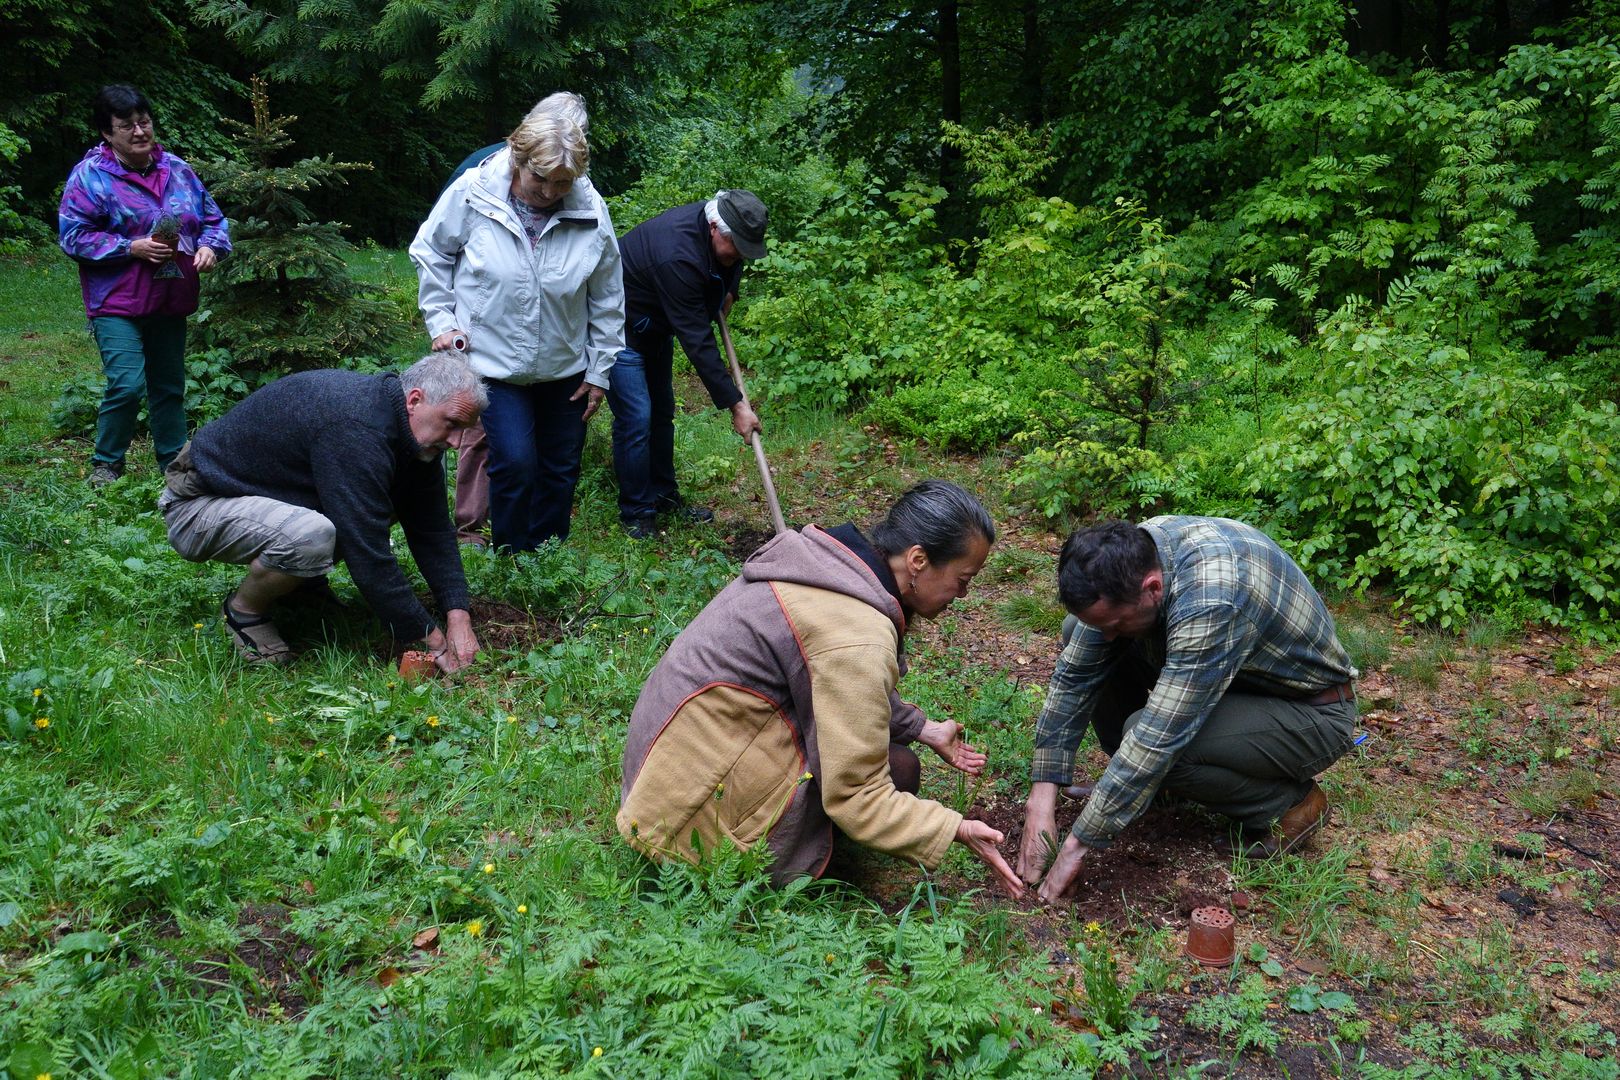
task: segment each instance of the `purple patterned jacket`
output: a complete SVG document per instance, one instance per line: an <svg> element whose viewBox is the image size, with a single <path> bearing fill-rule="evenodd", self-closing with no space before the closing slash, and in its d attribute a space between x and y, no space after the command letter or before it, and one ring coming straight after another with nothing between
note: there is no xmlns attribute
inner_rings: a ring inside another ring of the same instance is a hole
<svg viewBox="0 0 1620 1080"><path fill-rule="evenodd" d="M221 258L231 250L227 220L190 166L182 159L156 146L153 157L154 169L145 177L125 168L105 143L90 148L67 180L59 208L59 246L79 264L83 298L88 316L189 315L198 308L199 285L193 257L200 246L208 246ZM170 213L181 223L177 259L182 277L165 279L154 277L157 265L129 256L131 241L149 236L162 214Z"/></svg>

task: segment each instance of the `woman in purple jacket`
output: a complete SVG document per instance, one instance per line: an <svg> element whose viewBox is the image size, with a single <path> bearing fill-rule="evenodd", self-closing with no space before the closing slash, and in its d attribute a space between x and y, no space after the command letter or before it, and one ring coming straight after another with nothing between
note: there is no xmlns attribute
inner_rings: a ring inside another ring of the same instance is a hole
<svg viewBox="0 0 1620 1080"><path fill-rule="evenodd" d="M198 273L210 271L231 248L226 219L189 165L157 144L149 102L136 88L119 83L101 89L93 103L93 120L104 141L90 149L68 177L59 209L59 245L79 265L83 300L103 361L108 386L99 410L90 484L98 487L120 478L143 396L148 399L150 427L159 468L164 470L186 442L185 391L185 317L198 309Z"/></svg>

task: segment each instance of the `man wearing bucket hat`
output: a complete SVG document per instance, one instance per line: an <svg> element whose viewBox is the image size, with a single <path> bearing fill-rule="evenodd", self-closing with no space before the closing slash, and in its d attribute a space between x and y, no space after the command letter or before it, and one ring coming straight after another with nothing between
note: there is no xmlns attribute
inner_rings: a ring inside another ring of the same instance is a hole
<svg viewBox="0 0 1620 1080"><path fill-rule="evenodd" d="M674 469L674 430L673 343L677 337L717 408L730 411L734 430L745 440L762 426L738 389L718 348L712 322L736 299L742 263L766 255L767 208L750 190L720 190L711 200L675 207L631 229L620 241L626 304L626 348L619 355L607 396L613 414L612 443L621 521L631 538L646 539L655 534L660 515L707 523L714 518L709 509L688 505L679 492Z"/></svg>
<svg viewBox="0 0 1620 1080"><path fill-rule="evenodd" d="M1080 624L1060 655L1037 731L1018 873L1048 901L1069 890L1088 851L1108 846L1162 788L1234 820L1243 838L1231 847L1257 859L1292 850L1321 828L1328 802L1314 778L1350 749L1357 710L1352 682L1357 673L1338 638L1331 613L1297 564L1267 535L1239 521L1210 517L1166 516L1143 522L1105 521L1072 534L1059 557L1059 597ZM1054 810L1058 789L1072 779L1076 750L1088 725L1111 758L1068 837L1057 846Z"/></svg>

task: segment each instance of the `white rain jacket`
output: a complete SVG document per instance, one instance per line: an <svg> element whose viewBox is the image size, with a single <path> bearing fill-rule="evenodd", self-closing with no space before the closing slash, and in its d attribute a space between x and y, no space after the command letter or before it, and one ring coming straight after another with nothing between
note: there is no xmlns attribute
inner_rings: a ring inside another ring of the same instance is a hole
<svg viewBox="0 0 1620 1080"><path fill-rule="evenodd" d="M584 372L586 382L607 389L610 369L624 346L625 305L618 243L605 203L586 178L579 179L547 223L538 246L532 249L507 200L511 175L511 150L503 149L458 178L442 193L408 250L419 276L419 303L430 338L458 328L467 334L471 368L486 378L517 384L558 380Z"/></svg>

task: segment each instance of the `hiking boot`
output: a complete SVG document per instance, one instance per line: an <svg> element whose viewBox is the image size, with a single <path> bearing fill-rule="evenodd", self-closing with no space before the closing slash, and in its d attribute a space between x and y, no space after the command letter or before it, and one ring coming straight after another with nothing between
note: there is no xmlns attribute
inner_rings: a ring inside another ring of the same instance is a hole
<svg viewBox="0 0 1620 1080"><path fill-rule="evenodd" d="M658 532L656 516L645 516L621 521L627 535L632 539L639 541L651 539L656 536Z"/></svg>
<svg viewBox="0 0 1620 1080"><path fill-rule="evenodd" d="M99 488L104 487L120 479L123 473L123 466L119 464L97 463L93 467L88 479L89 485L93 488Z"/></svg>
<svg viewBox="0 0 1620 1080"><path fill-rule="evenodd" d="M1269 835L1262 839L1246 843L1223 840L1216 845L1227 855L1241 851L1251 860L1269 859L1279 854L1291 852L1303 845L1321 826L1327 817L1329 806L1325 794L1313 780L1310 789L1302 800L1284 813L1270 829Z"/></svg>
<svg viewBox="0 0 1620 1080"><path fill-rule="evenodd" d="M677 495L673 498L660 501L657 511L658 516L672 519L680 523L708 524L716 520L712 509L688 504L682 496Z"/></svg>
<svg viewBox="0 0 1620 1080"><path fill-rule="evenodd" d="M226 597L221 609L227 631L238 654L249 663L283 665L290 663L292 659L291 651L268 615L249 615L235 611L230 604L230 597Z"/></svg>

